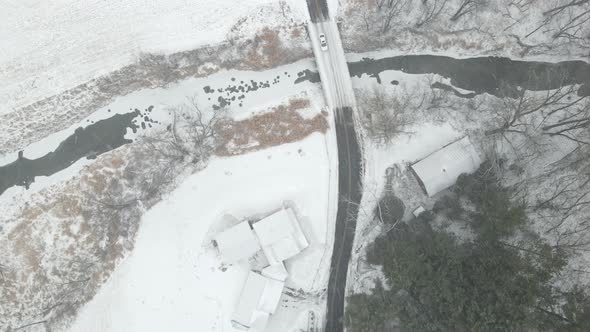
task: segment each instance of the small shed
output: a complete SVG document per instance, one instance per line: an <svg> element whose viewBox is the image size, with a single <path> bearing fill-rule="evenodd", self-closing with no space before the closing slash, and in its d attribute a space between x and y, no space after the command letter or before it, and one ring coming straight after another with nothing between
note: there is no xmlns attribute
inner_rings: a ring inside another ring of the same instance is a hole
<svg viewBox="0 0 590 332"><path fill-rule="evenodd" d="M215 243L221 255L223 261L227 263L233 263L252 256L261 249L259 242L250 225L246 220L233 226L219 234L214 239Z"/></svg>
<svg viewBox="0 0 590 332"><path fill-rule="evenodd" d="M310 245L302 231L294 212L291 208L285 208L253 224L252 226L257 237L270 265L277 265L299 253Z"/></svg>
<svg viewBox="0 0 590 332"><path fill-rule="evenodd" d="M236 307L232 317L232 322L236 327L251 331L264 331L270 317L275 311L278 306L282 292L284 288L284 282L263 276L251 270L248 275Z"/></svg>
<svg viewBox="0 0 590 332"><path fill-rule="evenodd" d="M450 143L419 161L413 164L411 167L426 194L432 196L441 191L453 185L461 174L466 173L473 173L480 165L482 160L467 136Z"/></svg>

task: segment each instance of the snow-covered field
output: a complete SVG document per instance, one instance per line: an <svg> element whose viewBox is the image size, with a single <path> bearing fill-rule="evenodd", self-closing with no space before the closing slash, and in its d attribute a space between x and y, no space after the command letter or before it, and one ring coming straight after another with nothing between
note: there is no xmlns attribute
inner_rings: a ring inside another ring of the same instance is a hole
<svg viewBox="0 0 590 332"><path fill-rule="evenodd" d="M93 301L86 305L71 331L159 331L168 327L175 331L189 330L196 326L202 331L230 330L229 318L242 287L247 270L246 266L229 267L225 272L220 270L221 262L210 245L210 229L218 228L222 215L227 212L239 218L269 212L283 204L291 204L295 207L312 246L287 264L291 276L286 285L295 296L284 295L283 304L271 322L271 330L287 331L298 326L306 327L309 309L321 318L324 307L322 293L327 283L335 213L337 175L332 170L336 169L335 138L330 130L326 135L317 133L301 142L284 145L241 156L215 159L206 169L189 178L163 202L149 211L142 221L134 250L115 270L112 276ZM224 70L204 78L189 78L163 88L140 90L118 98L80 122L24 148L24 157L37 158L53 150L79 126L84 126L134 108L143 109L153 105L155 110L149 116L165 125L171 121L167 108L186 102L196 93L199 104L207 110L216 100L203 92L204 87L223 88L232 83L232 79L260 81L280 76L281 80L267 88L249 92L239 105L233 102L228 108L228 114L237 121L265 111L293 97L310 99L314 115L323 107L323 97L318 85L308 82L294 84L296 73L313 65L310 59L262 72ZM93 164L92 160L84 159L49 178L39 177L28 191L21 187L12 187L0 197L0 204L20 206L33 194L76 176L83 166ZM13 161L15 156L2 156L3 164ZM126 139L138 136L128 130ZM149 129L139 133L149 134Z"/></svg>
<svg viewBox="0 0 590 332"><path fill-rule="evenodd" d="M120 264L93 300L85 305L71 331L155 331L172 330L231 331L229 318L243 284L247 266L222 266L210 240L226 213L241 218L267 213L285 203L294 207L311 246L286 264L290 274L280 307L268 326L270 331L289 331L307 327L310 309L320 321L325 309L323 291L327 285L337 196L335 137L331 129L325 134L315 133L303 140L239 156L213 159L206 168L188 178L143 217L133 251ZM144 52L166 54L224 42L229 38L249 38L262 27L302 22L308 18L306 1L290 0L284 2L289 8L283 18L282 1L273 0L221 1L127 1L123 2L62 0L49 2L31 0L3 2L0 14L0 94L1 114L7 114L26 105L59 93L134 62ZM323 98L318 85L307 82L294 85L297 72L314 66L312 60L302 61L262 72L222 71L207 77L185 79L158 89L142 89L117 98L76 123L22 148L26 158L40 157L53 150L79 126L86 126L115 114L155 106L151 118L166 124L170 119L166 108L186 102L188 97L198 94L199 105L209 108L218 96L203 94L203 87L226 88L235 78L246 81L265 81L281 75L281 81L266 88L248 92L239 107L235 102L229 108L229 116L238 120L266 111L294 97L311 100L311 110L317 115L323 105ZM33 195L46 189L59 190L60 184L76 177L84 166L92 166L93 160L82 160L49 178L38 178L28 191L20 187L11 188L2 195L0 204L15 211L27 205ZM35 318L27 316L22 319L12 317L8 324L15 326L25 325ZM1 164L13 162L15 154L0 156ZM335 13L338 1L330 0L330 7ZM2 231L7 232L18 224L18 220ZM42 325L34 324L33 329L43 330ZM136 137L128 132L126 138Z"/></svg>
<svg viewBox="0 0 590 332"><path fill-rule="evenodd" d="M248 270L246 265L229 266L225 271L221 269L221 261L211 243L211 237L225 214L243 218L274 210L286 202L295 207L304 231L312 245L287 266L293 272L286 285L318 295L326 280L327 274L316 281L310 272L330 262L321 260L326 244L326 236L330 229L328 221L329 214L330 164L326 149L325 135L315 134L305 140L241 156L213 160L204 170L188 178L164 200L145 214L138 235L134 251L118 268L92 301L83 310L70 331L232 331L230 317L237 300ZM296 327L288 320L297 320L297 315L281 315L287 309L281 307L277 313L283 320L271 324L282 327L284 332ZM283 295L283 306L297 306L297 301L288 303L290 297ZM306 316L310 305L303 305L295 312Z"/></svg>
<svg viewBox="0 0 590 332"><path fill-rule="evenodd" d="M270 8L276 12L276 17L259 17L252 21L237 34L233 31L232 36L249 37L262 27L279 25L285 21L302 22L308 19L306 1L288 0L284 2L290 9L286 18L278 16L282 12L280 0L165 0L139 0L117 1L91 0L86 1L74 0L45 1L40 0L10 0L2 2L0 10L0 79L3 83L0 89L0 114L9 113L12 109L21 107L63 91L134 62L144 52L169 54L175 52L193 49L207 45L225 42L232 27L248 17L255 17L264 8ZM337 10L338 0L329 0L332 12Z"/></svg>
<svg viewBox="0 0 590 332"><path fill-rule="evenodd" d="M283 304L271 322L271 330L286 331L306 323L310 309L320 318L324 308L322 293L327 283L335 215L337 185L335 139L333 131L324 134L316 133L304 140L236 157L214 159L207 168L189 178L163 202L149 211L141 223L134 251L115 270L111 278L93 301L87 305L72 331L160 331L171 325L173 330L190 330L195 326L204 331L228 330L230 316L247 272L247 266L231 266L224 272L220 270L221 262L210 245L211 229L219 230L222 214L229 213L239 218L267 213L283 204L294 205L311 245L297 258L286 263L291 277L286 283L294 296L284 295ZM232 82L231 78L257 81L289 73L293 79L283 78L277 84L247 94L241 107L234 103L228 107L228 114L237 121L265 111L294 97L309 99L312 106L302 114L307 118L319 113L324 103L319 85L307 82L295 85L293 80L297 71L310 66L310 60L303 61L263 72L222 71L207 78L192 78L181 81L166 88L140 90L119 98L81 122L24 149L24 156L31 158L39 157L52 150L79 125L86 125L133 108L145 109L151 105L155 107L151 117L166 126L170 121L167 108L187 101L187 97L196 92L202 92L204 86L223 87ZM49 178L38 178L29 191L19 187L11 188L0 197L0 204L16 208L25 204L33 194L77 176L82 167L94 163L84 159ZM212 103L203 92L197 98L205 109ZM137 136L128 131L127 139ZM13 160L5 155L5 162ZM148 129L141 134L150 134Z"/></svg>
<svg viewBox="0 0 590 332"><path fill-rule="evenodd" d="M231 28L242 17L255 14L261 6L278 5L276 0L247 0L243 1L223 0L212 1L204 0L193 1L183 0L153 1L110 1L96 0L86 1L72 0L50 1L26 0L4 2L0 16L0 78L3 82L0 92L1 113L9 112L13 108L20 107L76 86L93 78L110 72L135 61L142 52L167 53L193 49L204 45L223 42ZM297 19L301 20L306 14L304 1L291 1ZM259 20L258 27L274 24L272 20ZM257 27L250 27L254 32Z"/></svg>

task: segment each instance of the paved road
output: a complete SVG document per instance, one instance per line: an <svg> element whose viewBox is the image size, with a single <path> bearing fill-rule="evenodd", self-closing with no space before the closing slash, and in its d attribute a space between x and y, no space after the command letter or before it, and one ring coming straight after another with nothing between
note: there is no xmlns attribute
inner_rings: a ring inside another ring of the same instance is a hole
<svg viewBox="0 0 590 332"><path fill-rule="evenodd" d="M335 113L335 126L338 146L339 196L336 225L328 289L328 300L325 332L338 332L343 331L344 304L348 266L351 255L358 213L358 205L362 197L361 184L361 166L362 160L354 124L354 115L356 103L348 69L337 25L329 16L326 0L307 0L311 21L308 28L327 104ZM325 34L329 50L322 51L319 42L319 34Z"/></svg>
<svg viewBox="0 0 590 332"><path fill-rule="evenodd" d="M327 16L327 7L326 0L307 0L308 6L312 20L308 25L308 29L314 52L327 103L333 110L344 107L355 107L356 103L349 72L336 22ZM319 42L319 34L324 34L326 38L328 47L327 51L322 51Z"/></svg>

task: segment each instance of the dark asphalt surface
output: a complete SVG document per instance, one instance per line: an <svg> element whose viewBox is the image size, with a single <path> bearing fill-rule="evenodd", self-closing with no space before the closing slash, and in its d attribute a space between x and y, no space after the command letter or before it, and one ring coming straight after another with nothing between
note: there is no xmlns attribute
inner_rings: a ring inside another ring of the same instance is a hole
<svg viewBox="0 0 590 332"><path fill-rule="evenodd" d="M327 0L307 0L307 5L309 10L311 21L314 23L323 22L329 20L329 12L328 7Z"/></svg>
<svg viewBox="0 0 590 332"><path fill-rule="evenodd" d="M337 25L330 17L326 0L307 0L311 23L308 27L325 96L328 104L334 112L338 154L338 193L338 207L336 219L334 242L327 293L327 307L325 331L332 332L339 332L344 330L343 322L348 267L352 251L358 213L358 207L362 197L361 184L361 169L362 157L354 125L354 112L355 100L349 73ZM324 35L328 45L327 49L321 50L318 39L320 34Z"/></svg>
<svg viewBox="0 0 590 332"><path fill-rule="evenodd" d="M362 163L361 154L353 121L353 109L349 107L336 109L336 132L338 149L339 173L339 196L336 226L327 295L328 299L325 331L332 332L343 331L344 304L348 269L355 234L358 211L358 207L362 197L361 176Z"/></svg>

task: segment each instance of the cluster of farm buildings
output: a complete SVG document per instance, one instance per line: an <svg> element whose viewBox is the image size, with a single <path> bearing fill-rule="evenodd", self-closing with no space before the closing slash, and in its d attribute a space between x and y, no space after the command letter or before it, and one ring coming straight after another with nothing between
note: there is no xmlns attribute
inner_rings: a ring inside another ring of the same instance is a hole
<svg viewBox="0 0 590 332"><path fill-rule="evenodd" d="M253 258L264 261L261 269L250 270L243 287L232 317L232 324L238 328L255 332L264 331L272 315L276 311L289 274L283 262L296 256L309 245L292 208L283 208L258 221L242 221L226 229L215 236L214 242L224 263L230 264ZM474 172L480 165L482 160L467 136L446 145L409 166L425 194L431 197L453 185L461 174ZM414 211L415 215L424 212L424 208L420 207Z"/></svg>
<svg viewBox="0 0 590 332"><path fill-rule="evenodd" d="M232 323L235 327L250 331L262 332L278 306L288 275L284 262L302 252L309 245L292 208L283 208L269 216L255 222L243 221L223 231L214 238L214 243L218 249L222 259L226 263L233 263L256 256L264 260L264 267L259 271L249 271L248 275L232 317Z"/></svg>

